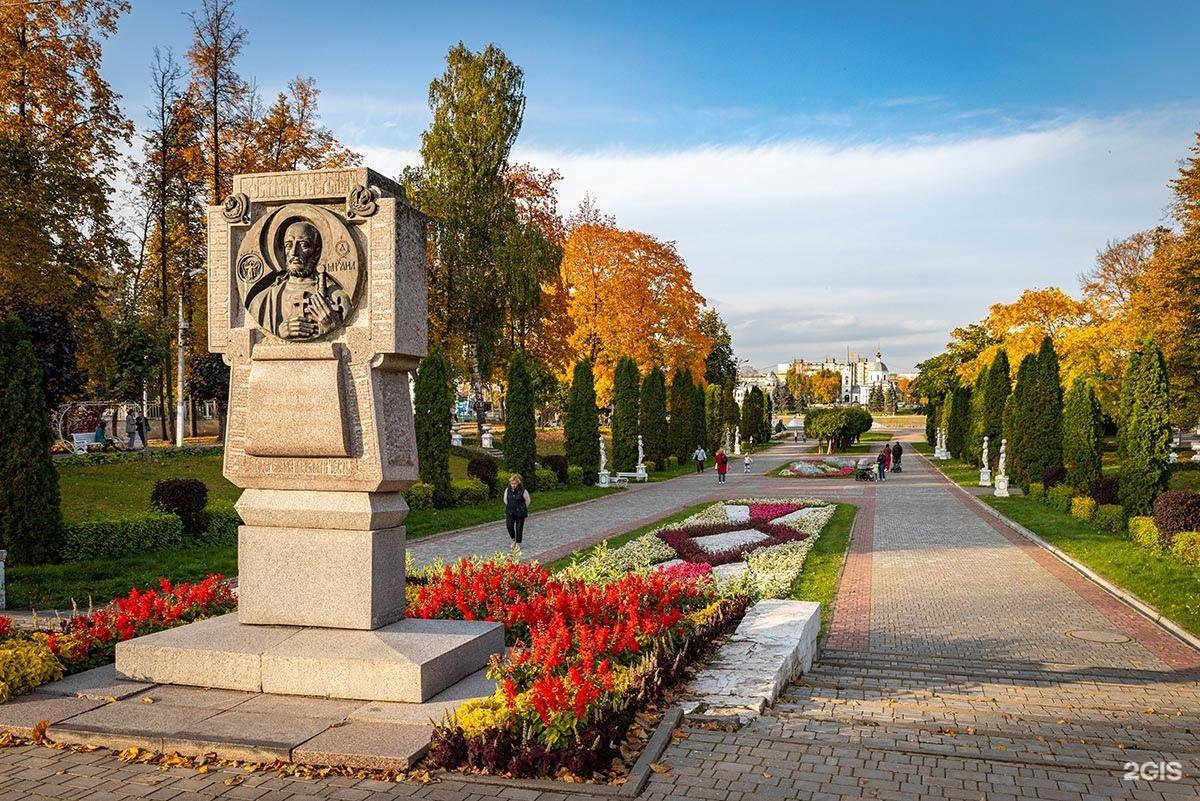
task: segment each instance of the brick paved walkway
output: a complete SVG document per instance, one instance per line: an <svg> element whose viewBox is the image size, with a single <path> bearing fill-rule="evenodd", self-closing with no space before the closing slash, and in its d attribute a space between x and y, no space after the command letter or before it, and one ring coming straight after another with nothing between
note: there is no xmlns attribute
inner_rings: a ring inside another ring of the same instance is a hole
<svg viewBox="0 0 1200 801"><path fill-rule="evenodd" d="M661 759L671 772L654 775L642 797L653 801L791 799L961 799L1087 801L1118 798L1162 801L1200 797L1200 690L1196 682L1200 656L1142 621L1061 563L977 513L969 500L913 455L904 474L880 485L735 477L720 494L814 494L862 505L825 650L812 671L791 687L767 715L737 733L687 728ZM498 798L556 801L613 797L509 788L447 780L428 785L335 780L312 782L255 775L230 788L231 770L206 774L119 764L107 753L78 754L24 747L0 750L0 798L201 800L215 797L277 801L335 798L356 801L404 797L452 800ZM688 478L654 496L661 504L681 506L718 496L713 486ZM1182 780L1123 780L1124 763L1179 762ZM1100 644L1071 635L1090 630L1112 634L1123 642ZM643 515L670 513L647 504ZM686 481L695 481L695 493L682 490ZM597 513L601 526L617 524Z"/></svg>

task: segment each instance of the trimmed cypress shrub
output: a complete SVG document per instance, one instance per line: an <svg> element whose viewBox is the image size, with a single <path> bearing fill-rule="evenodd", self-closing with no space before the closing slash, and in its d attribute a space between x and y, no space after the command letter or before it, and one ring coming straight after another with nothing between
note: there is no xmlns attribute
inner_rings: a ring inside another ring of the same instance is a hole
<svg viewBox="0 0 1200 801"><path fill-rule="evenodd" d="M1000 350L987 371L987 379L982 405L982 434L990 437L992 445L990 449L990 467L995 468L998 460L999 442L1005 433L1004 420L1005 406L1012 389L1008 357L1004 350Z"/></svg>
<svg viewBox="0 0 1200 801"><path fill-rule="evenodd" d="M577 465L583 469L585 483L595 483L599 470L599 426L593 370L589 361L580 360L575 366L569 394L564 427L566 457L569 464ZM533 476L528 479L532 485Z"/></svg>
<svg viewBox="0 0 1200 801"><path fill-rule="evenodd" d="M1090 384L1082 378L1076 378L1066 396L1063 417L1063 462L1067 472L1066 481L1077 490L1088 490L1101 474L1101 460L1103 424L1099 403Z"/></svg>
<svg viewBox="0 0 1200 801"><path fill-rule="evenodd" d="M982 441L986 431L985 409L986 393L988 384L989 368L984 367L979 374L971 390L969 413L968 434L964 442L962 459L973 465L980 466L982 455ZM990 448L998 447L998 443L989 443Z"/></svg>
<svg viewBox="0 0 1200 801"><path fill-rule="evenodd" d="M536 468L536 430L532 386L523 352L517 349L510 360L507 375L507 385L505 397L505 432L502 444L505 470L531 476Z"/></svg>
<svg viewBox="0 0 1200 801"><path fill-rule="evenodd" d="M732 442L732 431L741 425L740 413L741 414L740 408L734 397L733 390L733 380L728 378L722 387L722 408L725 415L725 429L729 434Z"/></svg>
<svg viewBox="0 0 1200 801"><path fill-rule="evenodd" d="M705 414L705 423L707 438L705 447L710 456L715 455L717 449L723 445L725 418L722 404L723 400L723 387L718 384L711 384L704 392Z"/></svg>
<svg viewBox="0 0 1200 801"><path fill-rule="evenodd" d="M927 444L931 447L935 447L937 443L937 431L941 415L941 403L931 399L926 408L925 437Z"/></svg>
<svg viewBox="0 0 1200 801"><path fill-rule="evenodd" d="M414 421L418 458L418 472L421 481L433 487L432 505L442 508L453 507L456 497L450 481L449 458L453 396L449 372L439 350L433 348L419 364L414 390Z"/></svg>
<svg viewBox="0 0 1200 801"><path fill-rule="evenodd" d="M951 455L957 458L963 455L969 430L970 420L971 388L961 387L947 393L945 417L947 447Z"/></svg>
<svg viewBox="0 0 1200 801"><path fill-rule="evenodd" d="M655 466L666 467L667 431L665 396L665 382L662 370L658 368L651 368L642 383L639 413L639 422L642 435L646 462L649 471L649 462L654 462Z"/></svg>
<svg viewBox="0 0 1200 801"><path fill-rule="evenodd" d="M16 316L0 319L0 422L0 537L10 565L31 565L58 561L61 553L63 532L58 475L51 458L52 434L48 423L42 371L25 328Z"/></svg>
<svg viewBox="0 0 1200 801"><path fill-rule="evenodd" d="M694 426L692 420L692 409L693 383L690 373L677 367L673 374L669 392L668 410L669 414L667 438L667 453L682 460L689 458L697 443L693 442L694 436Z"/></svg>
<svg viewBox="0 0 1200 801"><path fill-rule="evenodd" d="M706 397L704 388L696 383L693 388L692 403L692 411L691 415L694 427L693 438L697 446L701 446L706 450L706 454L711 458L715 451L709 449L705 403Z"/></svg>
<svg viewBox="0 0 1200 801"><path fill-rule="evenodd" d="M772 430L771 421L773 414L773 403L771 393L763 393L764 401L764 412L760 434L755 440L763 444L770 442L772 435Z"/></svg>
<svg viewBox="0 0 1200 801"><path fill-rule="evenodd" d="M1062 391L1058 357L1051 339L1048 335L1043 340L1037 355L1035 379L1026 410L1025 424L1029 426L1025 441L1024 462L1027 476L1043 475L1047 469L1061 467L1063 463L1062 450Z"/></svg>
<svg viewBox="0 0 1200 801"><path fill-rule="evenodd" d="M741 419L738 428L745 448L752 437L756 443L760 433L763 404L763 395L759 387L752 387L744 397L741 412Z"/></svg>
<svg viewBox="0 0 1200 801"><path fill-rule="evenodd" d="M612 415L613 465L615 471L630 472L635 470L637 461L638 413L639 399L639 374L636 362L631 357L621 356L616 365L614 375Z"/></svg>
<svg viewBox="0 0 1200 801"><path fill-rule="evenodd" d="M1164 359L1155 342L1149 340L1143 343L1140 355L1131 354L1121 392L1122 404L1129 403L1119 429L1122 457L1120 484L1121 502L1130 515L1144 515L1155 507L1155 498L1167 487L1168 475L1166 452L1170 438L1168 382Z"/></svg>

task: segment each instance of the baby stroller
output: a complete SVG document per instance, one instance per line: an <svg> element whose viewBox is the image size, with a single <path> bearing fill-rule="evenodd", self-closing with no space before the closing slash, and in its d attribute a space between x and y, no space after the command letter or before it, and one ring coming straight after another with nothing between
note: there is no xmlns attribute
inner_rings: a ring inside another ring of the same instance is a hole
<svg viewBox="0 0 1200 801"><path fill-rule="evenodd" d="M874 459L869 458L859 459L856 465L854 476L855 481L861 481L872 482L877 480L876 463Z"/></svg>

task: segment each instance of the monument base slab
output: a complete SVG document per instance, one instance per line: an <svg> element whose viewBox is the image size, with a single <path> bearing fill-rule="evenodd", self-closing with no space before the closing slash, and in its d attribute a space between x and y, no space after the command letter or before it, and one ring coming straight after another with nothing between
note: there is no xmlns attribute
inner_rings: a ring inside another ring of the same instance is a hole
<svg viewBox="0 0 1200 801"><path fill-rule="evenodd" d="M372 631L302 627L245 625L234 613L118 643L115 668L124 678L155 683L357 700L422 703L486 665L491 655L504 651L503 625L491 622L406 619Z"/></svg>
<svg viewBox="0 0 1200 801"><path fill-rule="evenodd" d="M291 528L242 525L238 531L239 618L245 624L299 626L372 630L403 618L405 593L405 530L403 526L367 531L315 528Z"/></svg>

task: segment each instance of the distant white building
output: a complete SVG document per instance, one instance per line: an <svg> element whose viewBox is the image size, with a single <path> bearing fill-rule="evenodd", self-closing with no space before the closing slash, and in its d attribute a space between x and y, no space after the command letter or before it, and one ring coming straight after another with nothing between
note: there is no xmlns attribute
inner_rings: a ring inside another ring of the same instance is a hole
<svg viewBox="0 0 1200 801"><path fill-rule="evenodd" d="M797 358L789 365L778 365L783 369L778 372L785 380L787 369L812 376L823 370L834 372L841 376L840 402L845 403L857 403L865 406L869 403L871 391L875 387L885 388L894 385L899 376L891 372L882 359L882 353L878 350L873 361L849 352L845 361L840 361L832 357L826 357L822 362L811 362Z"/></svg>

